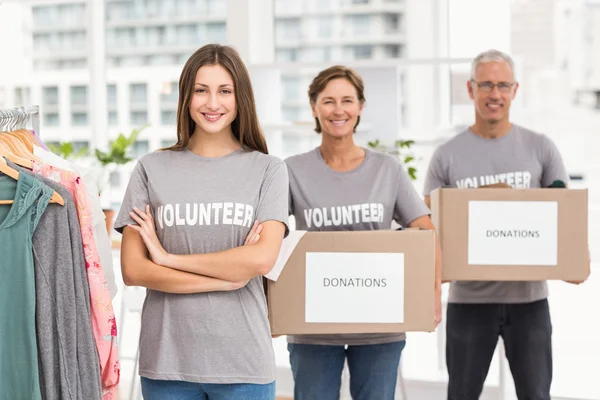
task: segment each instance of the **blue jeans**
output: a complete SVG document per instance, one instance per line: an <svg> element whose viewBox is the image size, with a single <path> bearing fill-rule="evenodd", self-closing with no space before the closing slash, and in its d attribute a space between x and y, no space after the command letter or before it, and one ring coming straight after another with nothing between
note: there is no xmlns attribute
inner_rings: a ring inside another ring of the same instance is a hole
<svg viewBox="0 0 600 400"><path fill-rule="evenodd" d="M536 302L521 304L448 304L446 323L447 329L446 358L449 375L448 400L475 400L479 399L499 337L503 338L507 357L515 385L517 396L519 400L550 400L550 389L552 378L552 345L551 341L552 329L548 301L544 299Z"/></svg>
<svg viewBox="0 0 600 400"><path fill-rule="evenodd" d="M141 377L141 382L142 392L144 400L236 400L240 399L249 400L275 400L275 382L268 384L204 384L181 381L155 380Z"/></svg>
<svg viewBox="0 0 600 400"><path fill-rule="evenodd" d="M341 377L346 357L350 373L350 389L353 400L394 400L399 364L401 353L405 345L405 341L373 345L343 346L296 344L289 343L288 347L294 380L294 400L338 400L340 396Z"/></svg>

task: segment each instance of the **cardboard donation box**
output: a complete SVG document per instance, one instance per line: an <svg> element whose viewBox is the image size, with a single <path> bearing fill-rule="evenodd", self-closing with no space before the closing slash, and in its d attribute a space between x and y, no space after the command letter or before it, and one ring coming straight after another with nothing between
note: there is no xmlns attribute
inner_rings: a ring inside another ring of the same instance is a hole
<svg viewBox="0 0 600 400"><path fill-rule="evenodd" d="M320 232L293 231L284 241L277 264L267 277L267 301L272 334L282 335L291 334L385 333L389 332L434 331L434 303L435 247L433 230L409 230L400 231Z"/></svg>
<svg viewBox="0 0 600 400"><path fill-rule="evenodd" d="M503 189L497 188L455 189L435 189L431 194L431 205L433 221L439 236L443 254L442 275L445 281L471 280L500 281L577 280L584 280L588 274L588 194L586 189Z"/></svg>

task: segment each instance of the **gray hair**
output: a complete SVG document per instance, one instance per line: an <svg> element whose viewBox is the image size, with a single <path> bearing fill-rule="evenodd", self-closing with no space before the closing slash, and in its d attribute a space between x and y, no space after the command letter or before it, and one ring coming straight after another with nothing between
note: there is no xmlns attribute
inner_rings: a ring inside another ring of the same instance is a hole
<svg viewBox="0 0 600 400"><path fill-rule="evenodd" d="M513 73L513 77L515 74L514 67L514 63L511 57L507 54L497 50L492 49L481 53L476 56L472 62L471 69L471 79L474 79L476 70L479 65L484 63L493 62L506 62L510 67Z"/></svg>

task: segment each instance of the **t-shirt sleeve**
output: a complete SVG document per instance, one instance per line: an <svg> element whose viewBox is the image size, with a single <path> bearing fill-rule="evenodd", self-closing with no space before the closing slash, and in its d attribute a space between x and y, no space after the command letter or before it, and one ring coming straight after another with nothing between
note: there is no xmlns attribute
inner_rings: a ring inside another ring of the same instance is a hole
<svg viewBox="0 0 600 400"><path fill-rule="evenodd" d="M546 187L552 184L553 180L562 180L567 185L569 179L563 159L555 143L548 137L544 135L542 150L542 165L543 169L542 174L542 187Z"/></svg>
<svg viewBox="0 0 600 400"><path fill-rule="evenodd" d="M148 178L142 163L138 162L131 175L119 212L115 221L114 228L120 233L122 233L125 226L137 223L128 214L136 207L141 210L145 210L145 206L150 204L148 188Z"/></svg>
<svg viewBox="0 0 600 400"><path fill-rule="evenodd" d="M398 183L397 192L394 210L394 220L403 227L408 227L411 222L420 217L425 215L429 215L430 211L418 193L405 169L400 164L398 174Z"/></svg>
<svg viewBox="0 0 600 400"><path fill-rule="evenodd" d="M450 184L448 181L446 171L441 154L441 150L438 148L434 153L431 160L427 170L424 185L423 195L429 196L433 190Z"/></svg>
<svg viewBox="0 0 600 400"><path fill-rule="evenodd" d="M288 171L286 166L282 161L268 168L261 188L258 209L256 215L257 219L260 223L271 220L279 221L285 224L285 237L289 232L288 223L289 209L290 205L289 200L289 184Z"/></svg>

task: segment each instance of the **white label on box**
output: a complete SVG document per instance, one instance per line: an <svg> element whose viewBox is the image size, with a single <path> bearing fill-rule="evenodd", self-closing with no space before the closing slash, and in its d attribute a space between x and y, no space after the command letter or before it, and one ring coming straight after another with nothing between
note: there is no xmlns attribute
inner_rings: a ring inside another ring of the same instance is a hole
<svg viewBox="0 0 600 400"><path fill-rule="evenodd" d="M469 201L468 230L468 265L512 265L521 266L534 265L557 266L557 245L558 203L551 201Z"/></svg>
<svg viewBox="0 0 600 400"><path fill-rule="evenodd" d="M307 323L404 323L404 253L378 253L308 252L306 256L306 292L305 317Z"/></svg>

